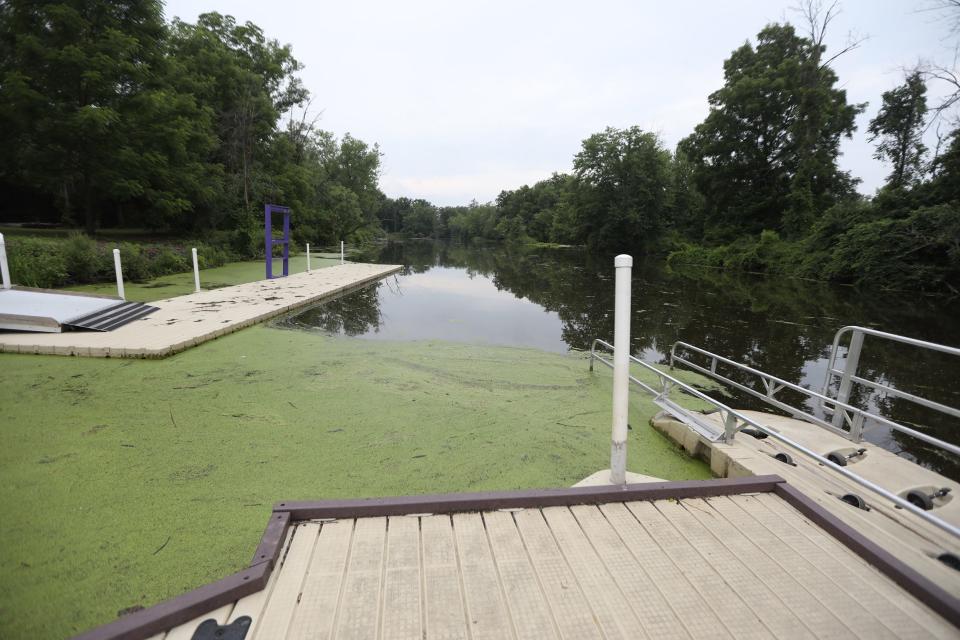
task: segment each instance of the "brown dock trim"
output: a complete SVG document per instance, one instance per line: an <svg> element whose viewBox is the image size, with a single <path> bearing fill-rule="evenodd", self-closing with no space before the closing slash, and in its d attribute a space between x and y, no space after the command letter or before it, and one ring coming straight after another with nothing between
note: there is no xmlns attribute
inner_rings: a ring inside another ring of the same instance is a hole
<svg viewBox="0 0 960 640"><path fill-rule="evenodd" d="M254 616L248 639L290 637L325 628L324 637L551 637L700 637L704 635L770 637L815 637L828 632L853 637L955 637L960 623L960 602L868 540L776 476L505 492L277 503L249 569L76 637L80 640L190 637L197 624L210 617L223 624L248 614Z"/></svg>

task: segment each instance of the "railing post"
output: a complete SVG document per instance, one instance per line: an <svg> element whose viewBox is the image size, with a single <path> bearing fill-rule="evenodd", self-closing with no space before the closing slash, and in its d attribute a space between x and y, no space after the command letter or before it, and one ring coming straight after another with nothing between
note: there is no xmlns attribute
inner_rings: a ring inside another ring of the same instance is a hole
<svg viewBox="0 0 960 640"><path fill-rule="evenodd" d="M724 442L729 443L734 440L737 429L737 424L736 417L729 412L724 415Z"/></svg>
<svg viewBox="0 0 960 640"><path fill-rule="evenodd" d="M341 241L341 264L344 264L345 260L344 259L344 243L345 242Z"/></svg>
<svg viewBox="0 0 960 640"><path fill-rule="evenodd" d="M5 245L4 235L0 232L0 277L2 277L2 289L11 289L11 283Z"/></svg>
<svg viewBox="0 0 960 640"><path fill-rule="evenodd" d="M309 273L311 269L310 266L310 244L306 242L306 271Z"/></svg>
<svg viewBox="0 0 960 640"><path fill-rule="evenodd" d="M118 295L121 299L125 300L125 295L121 263L120 253L119 249L114 249L113 251L115 271Z"/></svg>
<svg viewBox="0 0 960 640"><path fill-rule="evenodd" d="M195 286L195 292L198 293L201 291L200 286L200 280L198 262L198 257L197 250L194 246L192 249L192 257L194 274Z"/></svg>
<svg viewBox="0 0 960 640"><path fill-rule="evenodd" d="M864 336L863 332L855 329L852 333L849 347L845 360L844 368L836 398L838 402L848 404L853 384L852 377L856 375L863 344ZM832 419L832 426L842 429L844 422L843 412L839 407L835 407Z"/></svg>
<svg viewBox="0 0 960 640"><path fill-rule="evenodd" d="M630 331L630 310L632 257L628 255L619 255L614 259L615 273L614 347L613 398L610 484L625 484L628 425Z"/></svg>

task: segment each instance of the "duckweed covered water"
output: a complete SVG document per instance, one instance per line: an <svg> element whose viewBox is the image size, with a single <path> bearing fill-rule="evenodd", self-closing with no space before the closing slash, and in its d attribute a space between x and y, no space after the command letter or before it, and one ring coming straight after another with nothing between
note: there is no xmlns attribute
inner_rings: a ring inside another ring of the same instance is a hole
<svg viewBox="0 0 960 640"><path fill-rule="evenodd" d="M0 441L0 540L0 637L60 638L115 619L119 610L156 603L242 568L249 560L274 501L566 486L609 464L610 381L607 369L591 374L582 354L564 355L537 350L424 341L407 343L361 341L257 326L159 361L0 355L0 404L5 412ZM655 407L643 396L632 395L629 470L670 479L706 478L710 473L645 424Z"/></svg>

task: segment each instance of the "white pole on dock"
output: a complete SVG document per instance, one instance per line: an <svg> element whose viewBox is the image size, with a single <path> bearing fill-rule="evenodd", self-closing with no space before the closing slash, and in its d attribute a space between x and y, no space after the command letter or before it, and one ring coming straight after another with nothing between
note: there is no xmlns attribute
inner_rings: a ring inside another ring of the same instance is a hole
<svg viewBox="0 0 960 640"><path fill-rule="evenodd" d="M122 272L120 253L119 249L114 249L113 251L114 261L118 295L121 299L125 300L125 295Z"/></svg>
<svg viewBox="0 0 960 640"><path fill-rule="evenodd" d="M6 253L4 236L0 232L0 277L2 277L2 289L11 289L11 283Z"/></svg>
<svg viewBox="0 0 960 640"><path fill-rule="evenodd" d="M628 255L617 255L614 261L615 271L614 349L613 398L610 480L611 484L625 484L628 426L629 363L630 345L630 313L632 257Z"/></svg>
<svg viewBox="0 0 960 640"><path fill-rule="evenodd" d="M194 273L195 287L195 292L199 293L201 289L200 288L200 280L198 262L198 257L197 250L194 246L192 249L192 257Z"/></svg>
<svg viewBox="0 0 960 640"><path fill-rule="evenodd" d="M306 242L306 271L310 273L310 244Z"/></svg>
<svg viewBox="0 0 960 640"><path fill-rule="evenodd" d="M345 242L341 241L341 264L344 264L344 243Z"/></svg>

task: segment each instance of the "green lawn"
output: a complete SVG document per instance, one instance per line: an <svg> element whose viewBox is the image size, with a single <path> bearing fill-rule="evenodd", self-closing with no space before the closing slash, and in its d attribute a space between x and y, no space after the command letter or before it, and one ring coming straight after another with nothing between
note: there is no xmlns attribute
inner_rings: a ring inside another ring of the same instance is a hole
<svg viewBox="0 0 960 640"><path fill-rule="evenodd" d="M257 326L159 361L0 355L0 402L4 415L0 432L0 540L0 638L60 638L112 620L122 608L151 605L239 569L249 561L274 502L286 499L316 499L435 492L567 486L609 463L610 371L589 372L584 356L445 343L384 343ZM645 423L655 408L644 396L633 394L629 470L672 479L709 477L708 468L688 458Z"/></svg>
<svg viewBox="0 0 960 640"><path fill-rule="evenodd" d="M183 273L163 276L144 283L124 282L126 300L146 302L194 293L194 282L193 271ZM261 260L230 263L223 266L200 271L201 288L208 289L265 279L265 262ZM116 295L116 282L109 282L66 287L71 290L110 295ZM317 269L341 263L339 258L325 257L332 254L315 254L311 252L311 269ZM299 255L289 258L289 274L306 271L306 255ZM282 259L274 259L273 274L282 273Z"/></svg>

